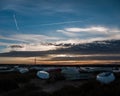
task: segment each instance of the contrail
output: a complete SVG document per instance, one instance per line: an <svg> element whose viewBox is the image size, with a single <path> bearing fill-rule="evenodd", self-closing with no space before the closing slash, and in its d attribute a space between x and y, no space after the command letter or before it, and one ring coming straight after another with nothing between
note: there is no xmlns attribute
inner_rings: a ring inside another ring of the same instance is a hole
<svg viewBox="0 0 120 96"><path fill-rule="evenodd" d="M41 26L54 25L59 25L64 24L73 23L84 22L82 21L70 21L66 22L62 22L54 23L45 24L41 24Z"/></svg>
<svg viewBox="0 0 120 96"><path fill-rule="evenodd" d="M19 29L18 24L16 19L15 14L13 14L13 18L15 23L16 28L19 32Z"/></svg>

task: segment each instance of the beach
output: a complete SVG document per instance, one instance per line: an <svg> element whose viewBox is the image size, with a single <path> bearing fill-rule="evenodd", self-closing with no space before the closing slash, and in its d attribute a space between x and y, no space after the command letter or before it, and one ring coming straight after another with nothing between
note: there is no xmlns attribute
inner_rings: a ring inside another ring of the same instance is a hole
<svg viewBox="0 0 120 96"><path fill-rule="evenodd" d="M114 81L109 84L103 84L99 82L96 79L96 74L97 76L98 72L92 72L91 74L93 77L89 79L71 80L65 80L61 75L59 72L51 72L51 78L46 80L41 80L43 79L38 78L36 74L38 70L33 69L23 74L17 71L5 72L1 72L0 75L0 96L119 96L120 94L120 90L119 92L120 86L120 73L114 73L116 77L115 81Z"/></svg>

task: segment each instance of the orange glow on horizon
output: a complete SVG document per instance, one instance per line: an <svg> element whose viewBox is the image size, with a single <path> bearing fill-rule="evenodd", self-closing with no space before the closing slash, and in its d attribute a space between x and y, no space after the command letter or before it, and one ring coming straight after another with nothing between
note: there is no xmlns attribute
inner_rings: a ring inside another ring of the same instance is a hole
<svg viewBox="0 0 120 96"><path fill-rule="evenodd" d="M85 64L83 65L88 64L120 64L120 60L61 60L63 61L57 60L58 61L52 60L54 61L48 60L38 60L37 59L36 64L47 65L81 65ZM20 57L13 57L15 58L11 57L12 58L4 57L0 57L0 64L35 64L35 60L34 62L35 58L31 57L26 58Z"/></svg>

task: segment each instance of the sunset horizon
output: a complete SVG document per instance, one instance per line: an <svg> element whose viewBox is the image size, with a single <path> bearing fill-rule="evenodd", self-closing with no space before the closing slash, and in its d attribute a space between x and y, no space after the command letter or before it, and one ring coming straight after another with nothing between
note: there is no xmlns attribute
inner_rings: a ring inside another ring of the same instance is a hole
<svg viewBox="0 0 120 96"><path fill-rule="evenodd" d="M90 64L118 64L120 59L120 21L119 23L120 17L120 5L119 7L120 2L117 0L98 0L94 1L84 0L57 0L59 1L51 0L36 0L38 1L30 0L1 0L0 3L0 60L0 64L8 64L12 63L21 64L30 64L35 61L28 58L37 58L37 64L51 64L55 65L60 64L65 65L63 64L71 65L73 62L73 65Z"/></svg>

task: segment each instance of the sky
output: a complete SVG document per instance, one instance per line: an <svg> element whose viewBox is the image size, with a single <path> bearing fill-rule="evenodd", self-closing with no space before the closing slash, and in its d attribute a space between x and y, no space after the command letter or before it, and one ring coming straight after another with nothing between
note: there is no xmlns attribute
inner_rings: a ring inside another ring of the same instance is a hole
<svg viewBox="0 0 120 96"><path fill-rule="evenodd" d="M40 46L39 43L51 42L58 43L77 43L78 41L84 43L88 42L105 40L120 39L120 5L120 0L0 0L0 52L6 52L11 50L7 47L15 44L22 44L26 46L26 48L21 50L27 51L26 50L38 51L38 49L44 50L45 49L47 50L54 49L54 45L49 48L48 48L44 46L41 48L41 44Z"/></svg>

